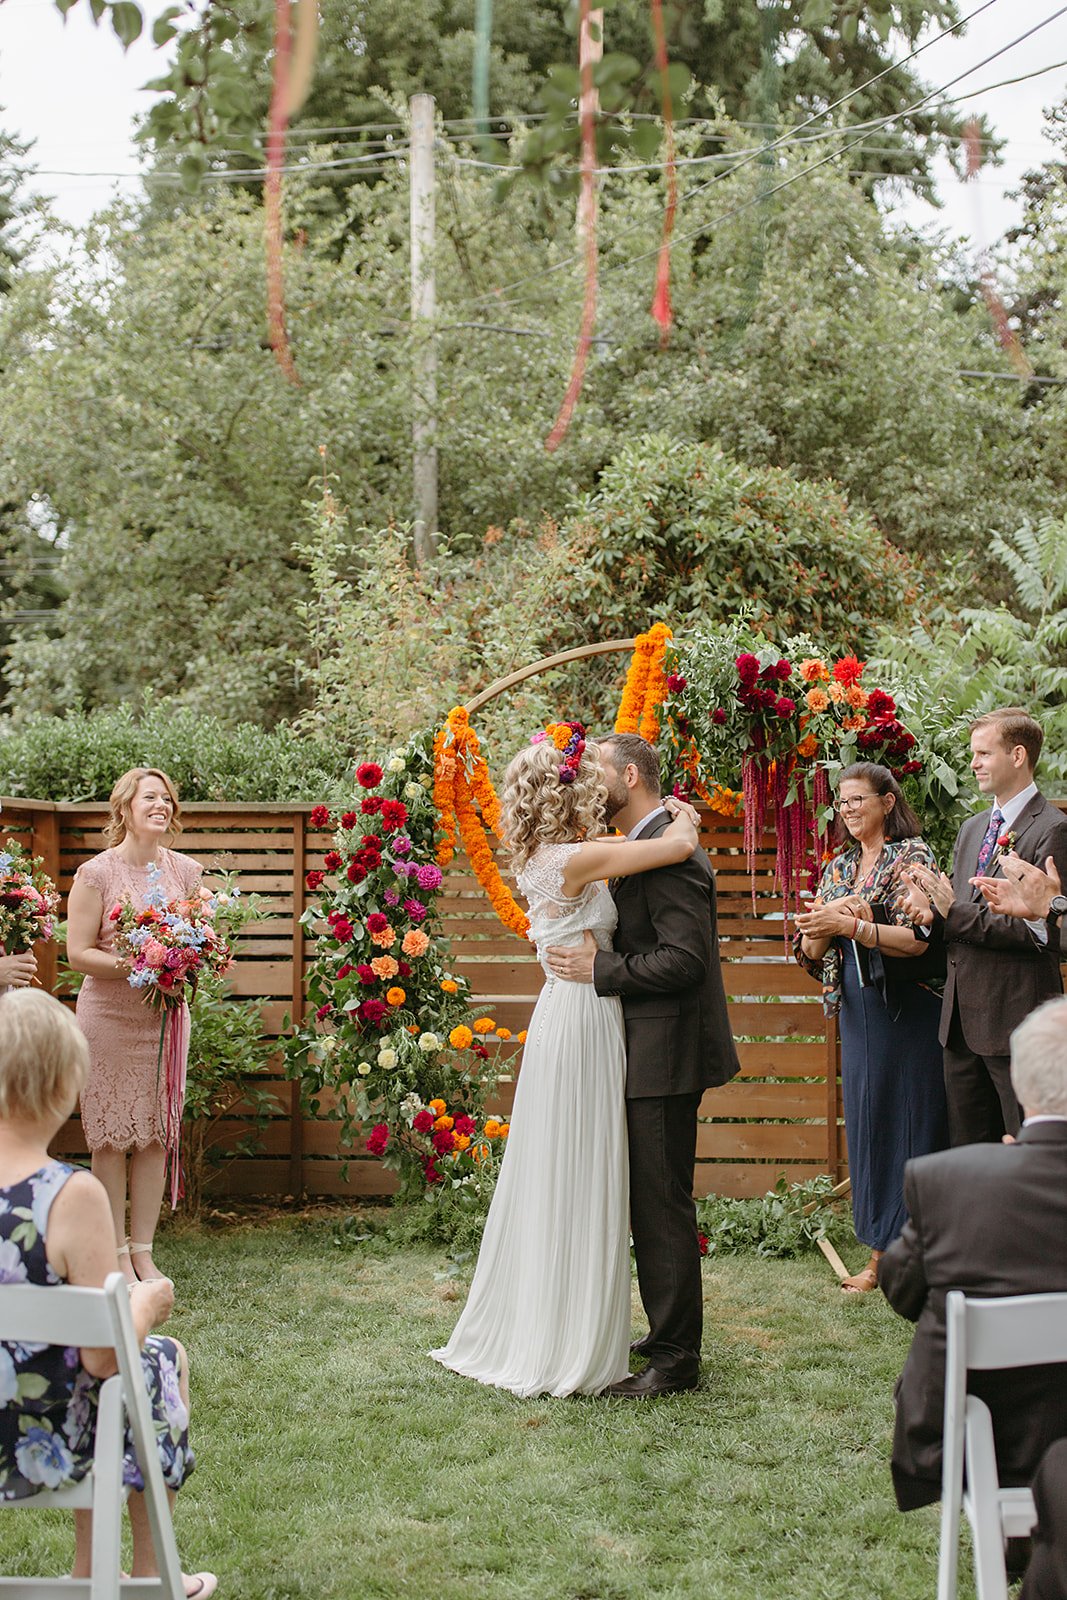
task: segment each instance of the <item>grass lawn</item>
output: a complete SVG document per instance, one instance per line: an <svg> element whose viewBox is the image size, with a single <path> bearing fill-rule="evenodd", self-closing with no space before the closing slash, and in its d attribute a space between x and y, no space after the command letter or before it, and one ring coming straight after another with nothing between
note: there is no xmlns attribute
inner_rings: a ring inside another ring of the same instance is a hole
<svg viewBox="0 0 1067 1600"><path fill-rule="evenodd" d="M424 1355L448 1337L463 1289L438 1278L445 1260L428 1249L334 1243L336 1220L317 1215L167 1233L160 1256L178 1283L178 1306L170 1328L192 1352L196 1471L179 1499L176 1528L187 1571L209 1566L220 1575L220 1596L243 1600L467 1600L472 1594L503 1600L852 1600L857 1597L927 1600L936 1586L937 1508L901 1516L895 1511L888 1472L893 1389L911 1334L877 1294L845 1300L820 1255L787 1262L728 1257L705 1262L705 1371L700 1391L643 1404L586 1399L521 1401L448 1374ZM0 1572L61 1572L73 1548L64 1516L0 1510Z"/></svg>

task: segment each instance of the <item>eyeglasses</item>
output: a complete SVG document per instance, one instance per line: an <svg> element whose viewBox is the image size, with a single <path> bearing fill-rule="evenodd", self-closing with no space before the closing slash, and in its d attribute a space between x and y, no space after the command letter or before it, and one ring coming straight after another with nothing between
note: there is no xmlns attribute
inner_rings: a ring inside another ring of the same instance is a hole
<svg viewBox="0 0 1067 1600"><path fill-rule="evenodd" d="M853 796L838 800L834 806L835 811L842 813L851 811L860 807L869 799L878 797L872 794L858 796Z"/></svg>

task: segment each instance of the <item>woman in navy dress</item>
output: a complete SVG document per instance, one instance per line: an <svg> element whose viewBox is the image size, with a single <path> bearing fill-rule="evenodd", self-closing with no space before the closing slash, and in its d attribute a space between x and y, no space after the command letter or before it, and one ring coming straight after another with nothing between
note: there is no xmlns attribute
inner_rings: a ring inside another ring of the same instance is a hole
<svg viewBox="0 0 1067 1600"><path fill-rule="evenodd" d="M904 904L906 890L899 869L914 862L938 868L932 852L919 836L920 824L889 769L865 761L848 766L839 777L837 842L845 845L824 868L813 907L797 917L796 959L822 983L826 1013L839 1016L843 1097L856 1236L872 1250L867 1266L841 1283L844 1292L861 1293L876 1288L879 1257L904 1225L903 1172L908 1159L948 1147L942 1052L938 1039L940 1008L936 954L914 932Z"/></svg>

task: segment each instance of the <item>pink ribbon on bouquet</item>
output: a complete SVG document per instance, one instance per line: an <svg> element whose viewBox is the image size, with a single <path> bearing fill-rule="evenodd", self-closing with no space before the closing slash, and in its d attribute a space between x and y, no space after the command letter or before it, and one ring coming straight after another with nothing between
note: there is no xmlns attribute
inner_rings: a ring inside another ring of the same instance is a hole
<svg viewBox="0 0 1067 1600"><path fill-rule="evenodd" d="M181 1130L186 1084L188 1054L190 1039L190 1013L187 1005L183 1003L164 1010L161 1023L160 1061L164 1090L164 1141L170 1178L172 1211L185 1193L184 1177L181 1162Z"/></svg>

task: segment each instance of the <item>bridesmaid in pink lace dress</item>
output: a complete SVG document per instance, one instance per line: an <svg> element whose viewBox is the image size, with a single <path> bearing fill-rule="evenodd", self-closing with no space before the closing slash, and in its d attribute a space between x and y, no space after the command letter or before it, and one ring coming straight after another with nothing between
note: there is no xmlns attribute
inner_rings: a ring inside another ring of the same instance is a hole
<svg viewBox="0 0 1067 1600"><path fill-rule="evenodd" d="M149 885L149 866L159 867L167 900L190 898L200 892L201 867L191 858L165 847L164 842L180 832L180 808L175 787L165 772L135 767L118 779L110 797L110 817L104 832L112 846L82 865L75 876L68 901L68 957L72 966L86 975L77 1001L77 1020L90 1046L91 1066L81 1098L81 1117L95 1176L103 1183L111 1203L121 1267L131 1282L162 1277L152 1260L152 1243L164 1192L166 1166L164 1084L158 1068L160 1013L129 985L127 963L115 951L110 911L124 897L141 908ZM129 1155L130 1239L126 1237L127 1159Z"/></svg>

